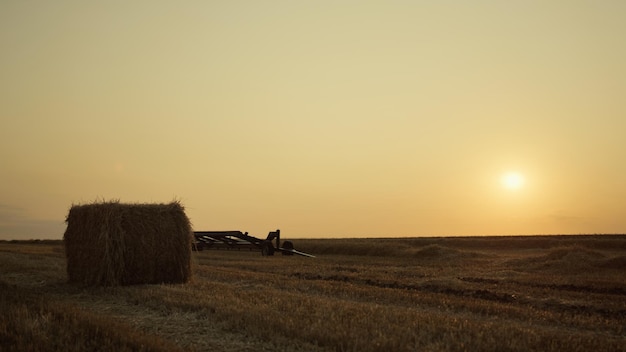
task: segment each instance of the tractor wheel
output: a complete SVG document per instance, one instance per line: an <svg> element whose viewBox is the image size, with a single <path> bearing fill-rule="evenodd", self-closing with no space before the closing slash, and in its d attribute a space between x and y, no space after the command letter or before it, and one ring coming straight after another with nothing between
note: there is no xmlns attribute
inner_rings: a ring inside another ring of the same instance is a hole
<svg viewBox="0 0 626 352"><path fill-rule="evenodd" d="M284 249L289 250L293 250L294 248L293 243L290 241L284 241L282 247ZM282 254L285 255L293 255L293 253L289 251L283 251Z"/></svg>
<svg viewBox="0 0 626 352"><path fill-rule="evenodd" d="M264 241L261 248L261 252L262 256L273 256L275 251L275 250L271 242L269 241Z"/></svg>

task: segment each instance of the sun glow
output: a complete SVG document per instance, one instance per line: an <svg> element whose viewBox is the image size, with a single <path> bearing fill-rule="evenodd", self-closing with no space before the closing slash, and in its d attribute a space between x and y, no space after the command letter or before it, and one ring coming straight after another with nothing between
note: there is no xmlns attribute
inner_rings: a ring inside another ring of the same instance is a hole
<svg viewBox="0 0 626 352"><path fill-rule="evenodd" d="M501 181L502 184L506 189L515 190L522 188L524 184L524 179L523 175L517 172L507 172L502 176Z"/></svg>

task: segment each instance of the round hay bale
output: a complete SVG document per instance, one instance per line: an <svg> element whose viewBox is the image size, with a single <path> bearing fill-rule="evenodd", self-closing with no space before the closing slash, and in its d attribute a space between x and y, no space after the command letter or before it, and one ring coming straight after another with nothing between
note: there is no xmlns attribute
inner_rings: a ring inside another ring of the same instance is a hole
<svg viewBox="0 0 626 352"><path fill-rule="evenodd" d="M177 202L166 204L124 204L115 201L72 206L66 219L67 227L64 236L69 281L96 286L109 286L139 284L184 283L191 278L191 250L193 235L190 222L185 214L183 206Z"/></svg>

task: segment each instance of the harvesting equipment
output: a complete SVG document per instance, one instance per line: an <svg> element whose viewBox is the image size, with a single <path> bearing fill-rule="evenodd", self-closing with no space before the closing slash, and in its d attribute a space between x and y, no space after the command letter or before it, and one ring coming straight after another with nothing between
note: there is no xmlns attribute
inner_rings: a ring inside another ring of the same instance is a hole
<svg viewBox="0 0 626 352"><path fill-rule="evenodd" d="M194 231L195 243L193 249L200 252L204 249L239 249L246 248L250 250L260 250L263 256L272 256L276 251L280 252L284 255L292 255L294 254L309 257L314 257L316 256L295 250L292 241L284 241L281 247L280 234L280 229L275 231L269 232L267 238L263 240L250 235L246 232L236 231Z"/></svg>

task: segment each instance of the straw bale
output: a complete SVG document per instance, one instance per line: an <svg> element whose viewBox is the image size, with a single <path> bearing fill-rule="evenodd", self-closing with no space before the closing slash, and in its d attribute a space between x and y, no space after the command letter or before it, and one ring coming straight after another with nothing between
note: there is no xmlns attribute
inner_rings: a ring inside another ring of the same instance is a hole
<svg viewBox="0 0 626 352"><path fill-rule="evenodd" d="M69 281L96 286L106 286L167 283L185 283L191 278L191 249L193 234L190 222L185 214L183 206L178 202L166 204L123 204L115 201L72 206L66 219L67 227L64 236Z"/></svg>

